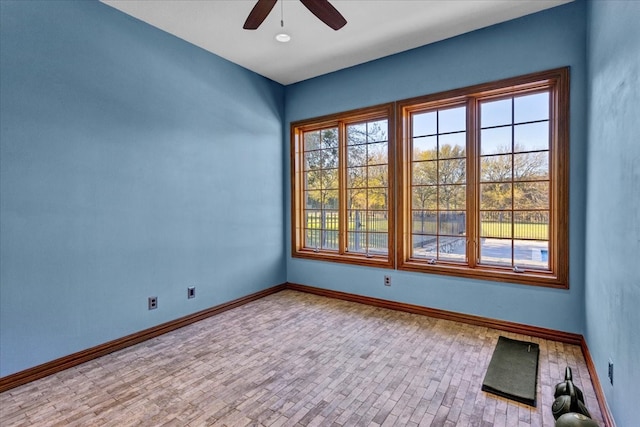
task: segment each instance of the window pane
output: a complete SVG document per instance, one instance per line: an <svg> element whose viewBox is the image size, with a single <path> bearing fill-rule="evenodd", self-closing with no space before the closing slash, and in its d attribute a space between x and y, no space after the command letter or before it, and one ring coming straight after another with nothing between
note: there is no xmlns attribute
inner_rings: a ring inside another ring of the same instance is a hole
<svg viewBox="0 0 640 427"><path fill-rule="evenodd" d="M546 182L534 182L514 183L514 209L549 209L549 183L545 181Z"/></svg>
<svg viewBox="0 0 640 427"><path fill-rule="evenodd" d="M466 107L464 106L448 109L438 111L438 133L454 132L466 130Z"/></svg>
<svg viewBox="0 0 640 427"><path fill-rule="evenodd" d="M415 210L412 214L412 229L414 233L425 234L435 234L437 230L437 216L436 212L423 210Z"/></svg>
<svg viewBox="0 0 640 427"><path fill-rule="evenodd" d="M347 188L362 188L366 187L367 183L367 167L354 167L347 169Z"/></svg>
<svg viewBox="0 0 640 427"><path fill-rule="evenodd" d="M324 150L318 150L306 152L304 153L305 163L305 170L310 170L324 168L338 168L338 149L326 149Z"/></svg>
<svg viewBox="0 0 640 427"><path fill-rule="evenodd" d="M323 241L321 247L326 249L337 250L339 242L338 239L338 230L324 230L322 234Z"/></svg>
<svg viewBox="0 0 640 427"><path fill-rule="evenodd" d="M306 190L317 190L321 189L322 181L322 170L314 170L303 173L305 178L304 181Z"/></svg>
<svg viewBox="0 0 640 427"><path fill-rule="evenodd" d="M368 142L373 142L388 141L388 120L381 120L367 123Z"/></svg>
<svg viewBox="0 0 640 427"><path fill-rule="evenodd" d="M457 212L441 212L439 215L439 234L443 235L454 236L462 236L466 235L466 214L462 210Z"/></svg>
<svg viewBox="0 0 640 427"><path fill-rule="evenodd" d="M484 155L509 153L512 152L512 143L511 126L497 128L487 129L481 130L481 154Z"/></svg>
<svg viewBox="0 0 640 427"><path fill-rule="evenodd" d="M512 266L512 240L508 239L480 238L480 262L483 264L488 264L508 266Z"/></svg>
<svg viewBox="0 0 640 427"><path fill-rule="evenodd" d="M347 244L349 252L362 253L366 253L367 245L367 233L363 231L357 232L347 232Z"/></svg>
<svg viewBox="0 0 640 427"><path fill-rule="evenodd" d="M458 184L466 182L466 163L464 159L453 159L451 160L446 160L440 161L438 165L439 169L438 171L439 183L444 184Z"/></svg>
<svg viewBox="0 0 640 427"><path fill-rule="evenodd" d="M368 164L371 165L380 164L384 164L388 163L388 142L380 142L378 143L373 143L368 145Z"/></svg>
<svg viewBox="0 0 640 427"><path fill-rule="evenodd" d="M514 177L515 180L549 180L549 152L535 152L533 153L523 153L514 155L515 176Z"/></svg>
<svg viewBox="0 0 640 427"><path fill-rule="evenodd" d="M305 165L304 170L313 170L322 168L323 164L322 150L318 150L316 151L312 151L304 153Z"/></svg>
<svg viewBox="0 0 640 427"><path fill-rule="evenodd" d="M377 188L368 190L368 209L373 209L378 210L387 209L387 203L388 197L386 188Z"/></svg>
<svg viewBox="0 0 640 427"><path fill-rule="evenodd" d="M349 146L347 149L347 167L361 166L365 166L367 162L367 158L366 145L357 145L353 146Z"/></svg>
<svg viewBox="0 0 640 427"><path fill-rule="evenodd" d="M443 185L439 187L439 210L451 210L466 209L466 186L462 185Z"/></svg>
<svg viewBox="0 0 640 427"><path fill-rule="evenodd" d="M316 131L312 132L308 132L304 133L304 151L308 151L320 149L320 142L321 138L320 135L320 131Z"/></svg>
<svg viewBox="0 0 640 427"><path fill-rule="evenodd" d="M371 232L366 236L368 237L369 253L372 254L388 254L388 235L385 233L375 232Z"/></svg>
<svg viewBox="0 0 640 427"><path fill-rule="evenodd" d="M512 205L512 185L503 183L493 183L489 184L480 184L481 196L480 204L482 210L498 210L511 209Z"/></svg>
<svg viewBox="0 0 640 427"><path fill-rule="evenodd" d="M413 139L413 160L433 160L437 158L437 136L432 136L430 137L422 137Z"/></svg>
<svg viewBox="0 0 640 427"><path fill-rule="evenodd" d="M511 98L496 101L482 102L480 106L481 116L481 128L511 124L512 123Z"/></svg>
<svg viewBox="0 0 640 427"><path fill-rule="evenodd" d="M322 178L322 183L323 189L338 189L338 169L328 169L323 171Z"/></svg>
<svg viewBox="0 0 640 427"><path fill-rule="evenodd" d="M388 254L388 237L386 233L369 233L363 231L359 232L347 232L347 239L348 251L354 253L367 253L373 255L384 255Z"/></svg>
<svg viewBox="0 0 640 427"><path fill-rule="evenodd" d="M367 141L366 127L366 123L361 123L359 124L354 124L347 126L347 144L350 145L365 144Z"/></svg>
<svg viewBox="0 0 640 427"><path fill-rule="evenodd" d="M437 132L437 116L435 110L434 112L422 113L412 115L412 135L414 136L435 135Z"/></svg>
<svg viewBox="0 0 640 427"><path fill-rule="evenodd" d="M361 220L361 211L358 209L347 209L347 227L348 231L356 231L360 230L364 228L364 224Z"/></svg>
<svg viewBox="0 0 640 427"><path fill-rule="evenodd" d="M388 188L388 165L380 165L378 166L372 166L368 168L368 187L379 187Z"/></svg>
<svg viewBox="0 0 640 427"><path fill-rule="evenodd" d="M514 110L515 122L519 123L540 120L545 120L549 118L549 93L547 92L535 94L515 97L514 102Z"/></svg>
<svg viewBox="0 0 640 427"><path fill-rule="evenodd" d="M338 230L339 224L339 215L337 210L323 210L321 218L322 228L326 230Z"/></svg>
<svg viewBox="0 0 640 427"><path fill-rule="evenodd" d="M321 246L321 230L317 229L319 230L306 230L305 237L305 241L304 246L310 248L320 248Z"/></svg>
<svg viewBox="0 0 640 427"><path fill-rule="evenodd" d="M426 162L416 162L412 163L412 185L425 185L436 184L438 183L437 162L435 161L428 161Z"/></svg>
<svg viewBox="0 0 640 427"><path fill-rule="evenodd" d="M305 207L308 209L318 209L322 207L322 191L316 190L312 191L304 191L305 201Z"/></svg>
<svg viewBox="0 0 640 427"><path fill-rule="evenodd" d="M335 152L337 158L338 138L338 128L332 128L330 129L325 129L321 131L321 148L325 149L329 149Z"/></svg>
<svg viewBox="0 0 640 427"><path fill-rule="evenodd" d="M336 190L326 190L324 191L323 192L323 208L326 209L333 209L337 210L338 208L338 191Z"/></svg>
<svg viewBox="0 0 640 427"><path fill-rule="evenodd" d="M386 233L389 229L388 215L386 210L382 211L370 211L370 224L369 231L382 232Z"/></svg>
<svg viewBox="0 0 640 427"><path fill-rule="evenodd" d="M366 189L356 189L347 191L347 209L358 209L362 210L366 208Z"/></svg>
<svg viewBox="0 0 640 427"><path fill-rule="evenodd" d="M416 186L412 188L412 207L415 209L437 209L437 186Z"/></svg>
<svg viewBox="0 0 640 427"><path fill-rule="evenodd" d="M443 261L466 262L466 238L440 236L438 240L438 259Z"/></svg>
<svg viewBox="0 0 640 427"><path fill-rule="evenodd" d="M549 212L531 211L525 211L523 212L515 212L514 224L515 238L524 239L531 239L548 241L549 237Z"/></svg>
<svg viewBox="0 0 640 427"><path fill-rule="evenodd" d="M539 241L514 240L514 264L521 268L545 269L546 271L549 267L548 256L548 243Z"/></svg>
<svg viewBox="0 0 640 427"><path fill-rule="evenodd" d="M496 156L491 156L481 157L481 174L480 178L482 182L495 182L508 181L512 180L512 155L500 155Z"/></svg>
<svg viewBox="0 0 640 427"><path fill-rule="evenodd" d="M338 166L339 153L337 148L333 149L320 150L320 152L322 159L323 168L337 168Z"/></svg>
<svg viewBox="0 0 640 427"><path fill-rule="evenodd" d="M517 152L528 151L545 150L549 150L549 122L541 122L514 126L514 151Z"/></svg>
<svg viewBox="0 0 640 427"><path fill-rule="evenodd" d="M318 210L307 210L305 213L306 220L306 224L304 224L306 228L313 229L322 229L322 212Z"/></svg>
<svg viewBox="0 0 640 427"><path fill-rule="evenodd" d="M414 234L412 237L412 249L413 247L412 256L415 257L429 259L437 259L437 236L433 235L429 235Z"/></svg>
<svg viewBox="0 0 640 427"><path fill-rule="evenodd" d="M512 213L509 211L488 211L486 212L481 212L480 221L480 236L483 237L506 238L512 238Z"/></svg>
<svg viewBox="0 0 640 427"><path fill-rule="evenodd" d="M454 158L463 158L466 154L466 132L448 134L439 136L439 159Z"/></svg>

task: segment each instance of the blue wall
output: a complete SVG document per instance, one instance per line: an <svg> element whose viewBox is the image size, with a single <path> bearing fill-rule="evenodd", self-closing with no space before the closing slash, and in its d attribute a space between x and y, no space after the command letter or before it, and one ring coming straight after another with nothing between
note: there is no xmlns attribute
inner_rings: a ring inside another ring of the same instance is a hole
<svg viewBox="0 0 640 427"><path fill-rule="evenodd" d="M585 334L610 406L619 425L633 425L640 375L636 356L640 349L640 277L635 268L640 250L640 143L640 59L640 6L635 2L580 1L286 87L278 85L97 2L0 2L0 376L4 376L286 281ZM570 290L558 290L294 259L290 257L288 125L292 121L567 65L571 66ZM607 360L615 362L615 386L607 384ZM157 294L160 308L148 312L145 299ZM197 286L197 299L186 300L186 286ZM392 287L382 285L384 274L392 275Z"/></svg>
<svg viewBox="0 0 640 427"><path fill-rule="evenodd" d="M585 337L610 407L619 426L638 425L638 404L640 397L640 274L638 268L640 249L640 25L640 3L634 1L614 2L594 1L589 4L589 58L588 91L589 97L586 274L586 324ZM614 363L614 384L610 384L607 377L608 359Z"/></svg>
<svg viewBox="0 0 640 427"><path fill-rule="evenodd" d="M0 1L1 12L0 239L0 376L4 376L281 283L286 280L283 235L283 87L97 2ZM159 296L159 309L147 311L147 296ZM186 288L195 284L197 297L187 301Z"/></svg>
<svg viewBox="0 0 640 427"><path fill-rule="evenodd" d="M367 268L291 258L290 229L288 225L288 243L287 278L291 282L414 304L578 333L582 333L584 324L584 262L586 99L586 8L584 2L576 2L498 25L286 87L285 119L287 124L293 121L466 86L563 66L571 66L570 257L570 290L563 290L406 272ZM392 275L392 287L382 286L385 273Z"/></svg>

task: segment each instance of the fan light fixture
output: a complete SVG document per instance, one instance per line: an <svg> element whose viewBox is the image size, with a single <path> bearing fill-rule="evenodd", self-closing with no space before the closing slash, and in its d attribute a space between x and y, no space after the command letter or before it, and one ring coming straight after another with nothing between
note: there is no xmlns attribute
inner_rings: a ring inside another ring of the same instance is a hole
<svg viewBox="0 0 640 427"><path fill-rule="evenodd" d="M275 38L278 42L282 43L286 43L290 41L291 39L290 35L284 32L283 32L276 34ZM281 17L280 24L283 31L284 29L284 1L281 1L280 6L281 4Z"/></svg>
<svg viewBox="0 0 640 427"><path fill-rule="evenodd" d="M288 34L284 33L280 33L276 35L275 38L278 42L285 43L289 42L291 40L291 36Z"/></svg>

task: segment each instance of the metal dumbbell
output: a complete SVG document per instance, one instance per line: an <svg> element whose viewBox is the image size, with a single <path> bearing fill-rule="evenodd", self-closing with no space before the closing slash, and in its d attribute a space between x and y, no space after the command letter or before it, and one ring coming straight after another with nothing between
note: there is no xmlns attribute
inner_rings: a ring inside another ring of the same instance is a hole
<svg viewBox="0 0 640 427"><path fill-rule="evenodd" d="M565 372L565 380L562 382L557 384L555 388L554 399L556 399L561 396L565 395L569 395L569 391L566 385L567 381L573 382L572 377L572 373L571 368L567 365ZM574 389L577 397L580 402L584 403L585 401L584 396L582 391L574 384Z"/></svg>
<svg viewBox="0 0 640 427"><path fill-rule="evenodd" d="M557 420L566 413L574 413L581 414L589 418L591 418L590 414L584 403L578 400L573 382L569 380L565 382L565 387L570 393L566 395L561 395L555 399L552 405L552 412L555 419Z"/></svg>
<svg viewBox="0 0 640 427"><path fill-rule="evenodd" d="M598 427L598 424L592 419L582 414L576 413L566 413L558 418L555 423L555 427Z"/></svg>

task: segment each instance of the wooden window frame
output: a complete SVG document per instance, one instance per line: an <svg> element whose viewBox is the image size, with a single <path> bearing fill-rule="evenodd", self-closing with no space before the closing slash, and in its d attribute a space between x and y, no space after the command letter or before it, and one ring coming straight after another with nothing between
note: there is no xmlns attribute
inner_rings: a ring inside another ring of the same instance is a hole
<svg viewBox="0 0 640 427"><path fill-rule="evenodd" d="M395 136L394 104L390 103L299 121L291 123L291 208L292 257L386 268L395 268L395 203L394 199L395 185L394 179L395 159ZM388 124L388 198L387 202L388 228L388 246L386 255L347 252L347 241L346 196L347 192L346 177L347 168L346 161L347 155L346 126L375 120L387 120ZM337 126L339 138L339 202L338 207L339 213L338 250L304 248L304 236L305 230L303 226L305 213L304 200L303 136L305 132L329 128Z"/></svg>
<svg viewBox="0 0 640 427"><path fill-rule="evenodd" d="M397 221L399 241L397 247L398 269L403 270L513 283L569 289L569 237L568 229L569 207L569 68L565 67L419 97L396 102L397 125L396 130L398 173L396 193L398 201L398 217ZM516 272L513 268L478 264L479 250L479 161L479 104L482 100L549 88L550 95L550 149L549 172L550 176L549 271L525 270ZM465 102L467 106L467 222L466 226L467 248L467 263L441 262L430 264L427 260L412 257L411 238L411 154L410 150L411 128L410 118L412 112Z"/></svg>

